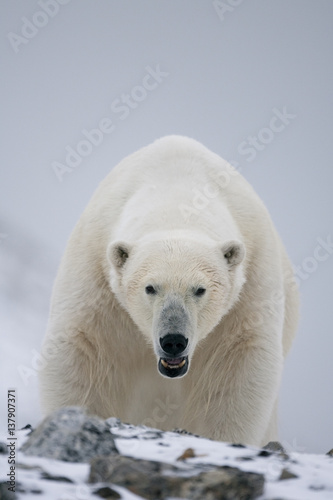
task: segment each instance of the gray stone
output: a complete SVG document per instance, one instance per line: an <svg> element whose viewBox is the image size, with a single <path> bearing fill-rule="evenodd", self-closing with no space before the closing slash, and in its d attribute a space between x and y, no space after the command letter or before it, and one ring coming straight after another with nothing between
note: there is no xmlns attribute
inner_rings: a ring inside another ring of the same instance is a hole
<svg viewBox="0 0 333 500"><path fill-rule="evenodd" d="M20 430L24 431L22 430L29 430L29 432L32 432L34 430L32 426L30 425L32 424L27 424L27 425L20 429Z"/></svg>
<svg viewBox="0 0 333 500"><path fill-rule="evenodd" d="M8 448L6 443L2 442L0 442L0 454L6 454L7 456L8 452Z"/></svg>
<svg viewBox="0 0 333 500"><path fill-rule="evenodd" d="M102 498L109 500L117 499L121 499L121 495L113 489L107 486L103 486L105 487L101 487L94 491L92 492L96 495Z"/></svg>
<svg viewBox="0 0 333 500"><path fill-rule="evenodd" d="M263 493L264 477L260 474L244 472L236 468L212 466L211 470L197 474L195 470L189 467L185 470L165 463L138 459L117 455L119 456L99 457L92 461L89 479L89 483L109 482L126 488L137 495L149 500L157 500L171 497L184 498L194 500L229 500L233 499L242 500L250 500L256 498Z"/></svg>
<svg viewBox="0 0 333 500"><path fill-rule="evenodd" d="M0 482L0 500L15 500L17 497L16 493L12 492L13 491L8 490L8 484L5 482Z"/></svg>
<svg viewBox="0 0 333 500"><path fill-rule="evenodd" d="M263 447L263 448L261 452L257 455L262 457L265 456L265 452L266 456L270 456L267 453L271 453L269 454L275 453L279 454L280 458L284 460L289 460L289 457L290 458L285 449L278 441L272 441Z"/></svg>
<svg viewBox="0 0 333 500"><path fill-rule="evenodd" d="M118 453L109 425L98 417L87 415L82 408L75 407L66 407L58 410L49 416L30 434L28 439L24 444L21 449L25 454L71 462L88 462L94 457L99 455L102 456Z"/></svg>
<svg viewBox="0 0 333 500"><path fill-rule="evenodd" d="M18 496L18 498L22 498L22 494L24 494L24 498L28 495L30 496L27 498L36 498L34 497L43 493L43 491L37 486L31 486L27 484L19 484L17 488Z"/></svg>
<svg viewBox="0 0 333 500"><path fill-rule="evenodd" d="M50 473L46 471L42 471L41 474L41 479L44 479L54 481L70 483L73 483L73 481L67 477L65 476L58 476Z"/></svg>
<svg viewBox="0 0 333 500"><path fill-rule="evenodd" d="M260 451L257 455L259 457L264 457L266 458L272 455L273 453L274 452L270 451L264 449Z"/></svg>
<svg viewBox="0 0 333 500"><path fill-rule="evenodd" d="M280 442L276 441L271 441L263 447L263 450L266 450L271 452L275 452L286 453L286 451Z"/></svg>
<svg viewBox="0 0 333 500"><path fill-rule="evenodd" d="M177 433L183 435L193 436L196 437L201 437L196 434L194 434L184 429L176 428L175 427L172 431L172 432Z"/></svg>
<svg viewBox="0 0 333 500"><path fill-rule="evenodd" d="M282 480L295 479L299 477L287 469L285 467L281 472L279 479L280 481Z"/></svg>

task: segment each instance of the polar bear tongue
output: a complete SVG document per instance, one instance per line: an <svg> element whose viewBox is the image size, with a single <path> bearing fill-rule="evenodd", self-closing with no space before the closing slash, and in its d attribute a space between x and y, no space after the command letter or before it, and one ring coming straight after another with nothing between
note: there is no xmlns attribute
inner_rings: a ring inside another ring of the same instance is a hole
<svg viewBox="0 0 333 500"><path fill-rule="evenodd" d="M169 358L166 358L165 361L170 365L179 365L183 360L183 358L177 358L173 359Z"/></svg>

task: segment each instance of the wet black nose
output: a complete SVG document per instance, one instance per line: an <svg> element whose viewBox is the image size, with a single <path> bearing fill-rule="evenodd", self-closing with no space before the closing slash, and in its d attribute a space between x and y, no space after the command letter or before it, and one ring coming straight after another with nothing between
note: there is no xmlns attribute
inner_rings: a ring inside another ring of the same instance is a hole
<svg viewBox="0 0 333 500"><path fill-rule="evenodd" d="M183 335L179 334L168 334L161 338L160 339L160 344L164 352L170 355L175 356L180 355L186 348L188 343L188 339L186 339Z"/></svg>

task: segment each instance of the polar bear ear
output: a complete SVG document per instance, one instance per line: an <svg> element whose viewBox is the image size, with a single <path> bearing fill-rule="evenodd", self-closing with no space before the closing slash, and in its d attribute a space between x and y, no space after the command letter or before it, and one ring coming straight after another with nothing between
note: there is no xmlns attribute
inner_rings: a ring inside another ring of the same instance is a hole
<svg viewBox="0 0 333 500"><path fill-rule="evenodd" d="M235 241L229 241L222 246L222 252L225 260L226 260L229 267L234 267L241 263L244 258L245 254L245 250L244 246L241 242Z"/></svg>
<svg viewBox="0 0 333 500"><path fill-rule="evenodd" d="M116 242L112 243L108 246L107 253L108 258L111 264L113 264L116 269L120 269L124 266L130 254L132 246L127 243L123 242Z"/></svg>

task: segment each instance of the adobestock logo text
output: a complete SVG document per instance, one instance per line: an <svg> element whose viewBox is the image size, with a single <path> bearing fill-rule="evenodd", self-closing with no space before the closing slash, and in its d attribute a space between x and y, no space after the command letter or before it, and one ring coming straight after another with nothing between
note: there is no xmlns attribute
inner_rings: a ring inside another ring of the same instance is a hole
<svg viewBox="0 0 333 500"><path fill-rule="evenodd" d="M105 117L98 121L97 128L80 130L83 137L75 146L67 145L65 148L65 162L53 161L51 165L54 172L59 181L63 181L63 176L71 172L80 165L84 158L90 156L94 149L99 146L103 142L105 135L111 134L116 128L113 118ZM130 92L122 94L111 102L111 110L117 118L123 121L129 116L131 112L135 109L146 99L149 94L158 87L169 74L169 72L161 71L159 63L155 68L148 66L145 67L146 72L140 84L133 87Z"/></svg>
<svg viewBox="0 0 333 500"><path fill-rule="evenodd" d="M20 34L13 32L8 32L7 37L15 53L18 53L21 47L25 45L38 34L40 29L45 27L49 22L49 20L57 15L60 9L60 6L68 4L71 0L39 0L37 2L41 9L35 12L29 20L26 16L21 18L22 22Z"/></svg>
<svg viewBox="0 0 333 500"><path fill-rule="evenodd" d="M284 105L281 112L278 108L273 108L273 115L270 120L268 126L261 128L256 136L248 136L246 140L242 141L237 148L240 155L247 155L246 162L252 162L256 157L258 152L264 150L266 146L272 142L276 135L284 131L291 121L295 119L297 115L288 113Z"/></svg>

